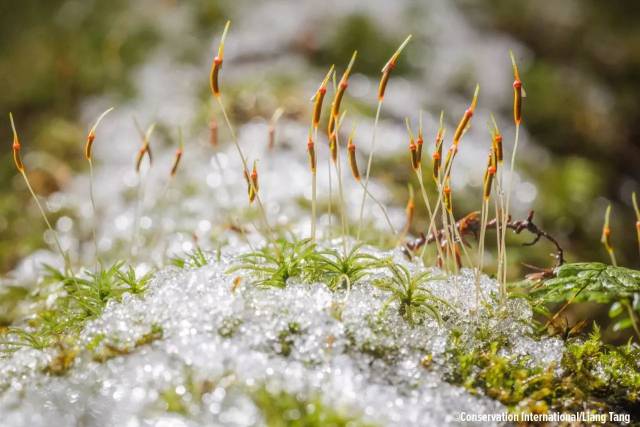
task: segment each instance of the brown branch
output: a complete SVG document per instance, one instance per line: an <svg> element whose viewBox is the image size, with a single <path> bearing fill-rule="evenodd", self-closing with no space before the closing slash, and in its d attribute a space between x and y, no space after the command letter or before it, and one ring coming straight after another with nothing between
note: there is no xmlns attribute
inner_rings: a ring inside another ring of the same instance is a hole
<svg viewBox="0 0 640 427"><path fill-rule="evenodd" d="M533 221L535 211L531 210L526 219L514 221L509 217L506 226L517 234L521 234L524 230L534 235L534 240L523 244L523 246L532 246L539 242L542 237L552 243L556 247L556 252L554 256L556 260L555 268L561 265L565 262L563 249L555 238L545 231L540 229ZM430 244L438 240L442 246L446 244L446 239L444 230L437 230L435 234L432 231L428 236L423 233L416 239L405 244L402 251L409 257L419 249L426 244ZM480 217L479 212L475 211L467 215L456 222L456 226L462 239L462 244L469 244L464 240L464 236L473 235L477 240L480 229ZM493 219L487 223L487 229L496 229L497 219ZM528 266L538 270L543 274L548 274L554 269L542 269L532 266Z"/></svg>

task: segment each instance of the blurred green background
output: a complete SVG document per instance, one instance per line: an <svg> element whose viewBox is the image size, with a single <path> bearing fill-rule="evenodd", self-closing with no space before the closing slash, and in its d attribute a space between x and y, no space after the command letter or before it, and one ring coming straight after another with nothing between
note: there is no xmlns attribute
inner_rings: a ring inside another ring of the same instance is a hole
<svg viewBox="0 0 640 427"><path fill-rule="evenodd" d="M11 132L7 113L13 112L27 162L30 179L37 193L46 196L64 187L73 173L87 169L82 150L88 125L78 121L82 103L87 97L108 93L116 104L136 96L135 89L131 84L131 71L145 60L153 49L168 42L158 21L165 14L171 14L178 4L172 1L91 0L87 1L51 0L25 0L0 3L0 80L2 87L0 102L4 125L0 126L0 139L6 142L0 152L0 238L0 272L7 272L24 256L43 245L42 234L45 229L37 210L13 164L11 152ZM211 37L212 25L220 19L219 2L198 0L190 3L198 12L192 23L193 36Z"/></svg>
<svg viewBox="0 0 640 427"><path fill-rule="evenodd" d="M512 36L531 53L522 72L527 91L524 123L533 143L549 150L551 160L542 167L523 163L525 176L539 187L534 205L540 225L560 240L570 261L607 260L598 239L606 200L613 201L613 238L621 264L640 268L640 259L634 232L635 219L630 202L631 192L640 190L640 96L640 27L636 23L640 4L626 1L603 2L595 0L551 2L492 0L457 0L454 5L466 19L466 24L485 34ZM85 168L81 149L87 125L78 122L82 103L87 97L108 93L118 101L137 96L131 83L131 72L148 58L151 51L179 47L181 41L167 35L166 27L173 14L189 9L190 30L185 43L182 53L185 61L199 60L220 30L220 22L230 14L235 19L253 4L243 1L230 3L199 0L190 2L105 0L79 1L62 0L2 2L0 6L0 110L5 118L10 110L14 113L24 146L32 161L29 172L38 193L47 195L63 187L71 175ZM337 20L313 23L324 32L316 36L303 32L295 36L289 51L303 57L321 72L328 63L342 63L354 48L360 49L359 73L375 76L398 41L365 14L352 9ZM42 246L43 227L36 211L12 165L9 121L0 127L0 140L5 141L0 153L0 272L8 272L21 257ZM398 190L397 205L405 204L406 157L398 157L396 167L379 168L379 178ZM515 245L511 259L517 267L522 262L543 266L550 266L549 247L544 245L524 252ZM458 196L459 216L478 207ZM431 2L407 3L407 14L416 8L430 13ZM412 74L411 66L401 62L397 75ZM506 98L501 113L508 117L512 101ZM419 18L406 25L421 26ZM256 30L269 32L268 26Z"/></svg>
<svg viewBox="0 0 640 427"><path fill-rule="evenodd" d="M535 208L548 219L548 227L565 234L565 245L581 259L603 259L603 250L598 245L599 234L589 225L595 216L600 227L603 204L593 204L601 196L614 202L613 235L623 264L639 268L640 260L634 235L635 218L631 205L631 192L640 190L640 32L636 18L640 10L640 3L623 1L602 2L595 0L552 2L542 4L532 1L518 2L517 6L506 0L489 0L480 2L460 2L480 28L508 33L532 50L533 60L522 77L527 82L526 126L537 144L544 146L554 155L551 167L528 171L542 191Z"/></svg>

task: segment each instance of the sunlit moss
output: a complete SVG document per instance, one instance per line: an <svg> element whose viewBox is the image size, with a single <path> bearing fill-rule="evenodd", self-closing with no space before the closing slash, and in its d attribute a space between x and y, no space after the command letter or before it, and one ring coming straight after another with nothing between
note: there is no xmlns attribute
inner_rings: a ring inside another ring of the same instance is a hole
<svg viewBox="0 0 640 427"><path fill-rule="evenodd" d="M42 292L55 298L52 306L35 313L33 318L25 326L11 326L0 343L4 350L9 352L25 346L42 350L55 344L74 342L87 321L98 317L110 300L120 300L125 293L140 294L146 290L150 275L138 276L131 267L126 270L124 262L116 262L110 267L101 269L96 272L83 275L75 275L47 267L47 273L44 279Z"/></svg>
<svg viewBox="0 0 640 427"><path fill-rule="evenodd" d="M473 393L482 393L507 405L510 410L543 413L550 411L574 411L588 409L600 411L611 410L633 411L640 392L640 368L637 364L640 350L637 346L612 347L602 344L598 329L585 341L573 340L568 344L559 367L553 364L545 366L537 365L527 356L505 356L501 351L506 344L496 341L482 341L480 347L470 350L465 347L459 334L452 334L447 352L450 358L451 371L446 378L451 382L462 385Z"/></svg>
<svg viewBox="0 0 640 427"><path fill-rule="evenodd" d="M364 422L352 416L347 415L336 409L330 407L323 403L319 397L309 398L301 398L297 396L283 391L273 392L264 387L255 391L252 395L254 401L261 411L267 426L272 427L323 427L327 426L336 427L359 427L372 426L372 424Z"/></svg>

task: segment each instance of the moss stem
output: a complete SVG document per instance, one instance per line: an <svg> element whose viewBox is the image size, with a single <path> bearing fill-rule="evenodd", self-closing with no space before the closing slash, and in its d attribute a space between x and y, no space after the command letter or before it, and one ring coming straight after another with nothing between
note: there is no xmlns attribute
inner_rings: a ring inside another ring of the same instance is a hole
<svg viewBox="0 0 640 427"><path fill-rule="evenodd" d="M245 175L249 176L250 173L246 159L241 149L234 129L230 121L225 107L220 95L215 97L221 109L227 127L232 137L232 141L233 141L242 163ZM273 243L275 242L272 230L269 224L266 212L259 193L256 188L252 188L256 195L256 199L259 207L267 234L267 238ZM250 185L253 187L253 183L249 180Z"/></svg>
<svg viewBox="0 0 640 427"><path fill-rule="evenodd" d="M64 251L62 247L57 233L52 226L44 210L44 209L31 185L26 173L24 170L20 171L20 172L24 180L31 195L34 200L45 223L47 227L52 234L56 247L63 259L65 266L65 270L72 273L71 265L68 253Z"/></svg>
<svg viewBox="0 0 640 427"><path fill-rule="evenodd" d="M364 210L366 199L368 186L374 153L375 153L376 143L376 137L377 129L383 101L383 99L379 99L377 106L373 129L369 155L368 159L362 198L360 208L358 226L357 236L357 240L360 240L361 233L363 221Z"/></svg>
<svg viewBox="0 0 640 427"><path fill-rule="evenodd" d="M499 279L501 283L501 298L504 304L506 297L506 284L508 268L507 265L506 242L506 231L507 227L504 225L508 222L509 218L510 205L516 157L518 148L519 138L520 123L517 123L515 130L514 145L511 158L509 179L507 184L506 201L502 221L503 226L502 228L502 236L501 241L502 247L501 251L502 263L502 275Z"/></svg>

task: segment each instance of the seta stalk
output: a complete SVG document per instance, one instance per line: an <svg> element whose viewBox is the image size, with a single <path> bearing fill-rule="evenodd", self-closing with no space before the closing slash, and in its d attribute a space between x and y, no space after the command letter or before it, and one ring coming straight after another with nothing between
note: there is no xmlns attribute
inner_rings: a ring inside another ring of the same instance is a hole
<svg viewBox="0 0 640 427"><path fill-rule="evenodd" d="M175 152L173 161L170 168L167 181L166 182L163 190L161 193L158 204L159 206L163 206L163 202L169 202L169 191L177 173L184 154L184 140L181 126L178 129L178 146ZM161 220L161 218L158 219L159 227L159 236L157 236L157 240L161 242L164 240L164 233L165 235L164 225ZM162 257L164 257L166 250L166 243L162 252Z"/></svg>
<svg viewBox="0 0 640 427"><path fill-rule="evenodd" d="M601 242L607 251L613 266L617 266L615 251L611 239L610 219L611 209L611 204L609 204L605 212L605 217L603 226L602 231Z"/></svg>
<svg viewBox="0 0 640 427"><path fill-rule="evenodd" d="M345 116L347 115L345 110L337 121L335 130L333 134L334 136L334 145L333 143L334 150L332 153L332 158L336 167L336 173L338 182L338 186L340 205L340 209L342 232L342 240L345 257L348 250L347 243L347 237L349 234L346 213L346 205L344 195L342 175L339 138L339 131Z"/></svg>
<svg viewBox="0 0 640 427"><path fill-rule="evenodd" d="M522 105L523 99L526 95L523 86L513 52L509 51L514 76L513 89L514 93L513 102L513 113L515 128L514 146L512 152L509 177L507 185L505 208L504 207L502 222L504 225L508 221L510 208L510 200L512 189L514 169L519 139L519 132L522 119ZM502 297L506 297L507 260L506 247L506 228L503 225L501 241L502 246L501 250L502 260L502 275L501 279L502 287Z"/></svg>
<svg viewBox="0 0 640 427"><path fill-rule="evenodd" d="M230 26L231 21L227 21L224 28L219 44L218 53L213 59L210 74L210 89L222 112L225 122L242 163L244 176L249 176L249 170L246 158L239 144L235 130L230 121L226 109L222 100L222 96L220 86L220 73L224 59L224 50L226 37ZM264 224L269 240L274 241L272 231L267 218L266 211L256 188L254 187L252 191L258 204Z"/></svg>
<svg viewBox="0 0 640 427"><path fill-rule="evenodd" d="M379 83L378 94L378 100L374 122L369 156L368 158L362 197L360 208L358 225L357 238L359 241L361 233L363 221L364 210L371 171L373 159L376 147L376 134L383 102L386 90L392 71L396 67L399 56L411 39L412 35L409 35L398 48L384 66L381 71L382 75Z"/></svg>
<svg viewBox="0 0 640 427"><path fill-rule="evenodd" d="M268 131L268 149L273 150L276 144L276 127L278 122L280 118L284 112L283 108L277 108L274 112L269 122Z"/></svg>
<svg viewBox="0 0 640 427"><path fill-rule="evenodd" d="M132 257L137 256L137 243L139 232L139 223L141 212L144 202L144 197L146 178L146 173L143 177L141 171L142 162L146 156L148 160L150 168L153 162L152 152L150 146L150 140L155 128L155 123L152 123L148 128L146 132L142 131L137 121L134 120L142 141L141 146L137 153L135 160L135 171L138 177L137 197L134 214L133 234L132 237L130 251Z"/></svg>
<svg viewBox="0 0 640 427"><path fill-rule="evenodd" d="M635 224L638 243L638 248L640 253L640 209L638 205L636 194L634 191L632 194L632 202L636 217L636 222Z"/></svg>
<svg viewBox="0 0 640 427"><path fill-rule="evenodd" d="M485 238L489 212L489 204L494 180L497 170L497 150L495 149L495 145L493 145L488 157L487 167L484 174L483 181L483 191L481 213L481 224L478 248L478 265L476 269L475 280L477 297L476 300L477 306L479 309L479 300L478 296L480 292L480 276L484 268Z"/></svg>
<svg viewBox="0 0 640 427"><path fill-rule="evenodd" d="M312 205L311 228L311 239L316 240L317 218L317 160L314 141L317 141L318 135L318 127L320 122L323 103L327 90L327 85L334 71L334 66L332 65L311 100L313 103L313 107L310 132L308 137L307 148L309 159L310 169L312 177ZM313 139L311 133L311 129L313 129Z"/></svg>
<svg viewBox="0 0 640 427"><path fill-rule="evenodd" d="M95 271L98 272L99 256L96 226L97 220L97 212L94 194L94 184L93 161L93 146L96 135L96 130L98 126L107 114L111 112L114 108L112 107L103 112L97 119L93 126L90 129L87 135L84 152L86 160L88 161L90 174L89 185L89 194L93 212L92 233L94 245L94 249Z"/></svg>
<svg viewBox="0 0 640 427"><path fill-rule="evenodd" d="M330 157L328 165L329 169L329 178L331 175L331 160L336 165L336 169L340 202L343 247L346 255L346 240L347 230L345 206L342 184L342 177L339 156L339 131L340 123L344 115L340 116L340 110L344 95L348 86L348 81L352 71L357 55L357 51L354 51L347 67L343 73L339 82L336 87L335 77L335 73L333 74L334 80L334 89L335 93L331 106L331 111L328 126L328 133Z"/></svg>
<svg viewBox="0 0 640 427"><path fill-rule="evenodd" d="M504 212L505 206L502 178L502 170L504 157L503 150L503 139L493 114L491 112L490 117L491 120L488 125L491 136L492 144L492 150L494 153L496 170L495 179L495 183L497 198L494 196L495 212L497 255L497 277L500 278L502 269L502 217L500 212Z"/></svg>
<svg viewBox="0 0 640 427"><path fill-rule="evenodd" d="M52 226L28 178L21 156L21 145L14 121L12 113L9 114L13 135L12 151L13 153L14 162L38 208L41 215L47 227L52 234L56 247L64 262L66 272L72 273L71 263L68 253L63 250L60 241L59 237L56 231Z"/></svg>
<svg viewBox="0 0 640 427"><path fill-rule="evenodd" d="M354 126L348 140L347 148L348 154L348 159L353 178L362 186L364 192L369 190L364 190L364 186L362 182L360 172L358 167L355 142L353 142L356 128L354 124ZM368 191L368 196L375 202L382 212L393 236L398 235L389 217L386 207L375 197Z"/></svg>
<svg viewBox="0 0 640 427"><path fill-rule="evenodd" d="M477 105L480 87L477 83L472 100L469 106L465 111L456 129L451 146L448 150L446 159L442 171L434 172L434 174L440 176L440 179L434 179L438 188L438 196L431 220L427 229L427 234L433 229L436 218L441 205L444 205L443 210L443 228L447 234L453 234L453 232L449 233L447 223L448 223L447 216L444 211L448 210L452 215L450 178L453 162L457 153L460 142L470 127L471 121ZM439 130L436 142L436 148L439 154L433 158L437 157L438 165L441 160L442 146L441 138L443 137L444 133L442 122L443 114L441 114L441 126L442 132ZM421 257L425 255L426 245L422 250ZM449 194L444 193L447 188ZM453 249L449 251L453 255ZM450 209L446 209L448 204ZM452 226L455 227L455 221ZM438 140L439 136L440 142Z"/></svg>
<svg viewBox="0 0 640 427"><path fill-rule="evenodd" d="M432 220L434 214L432 210L423 180L422 163L422 147L423 143L422 138L423 133L422 126L422 121L420 117L420 127L418 133L418 141L415 140L408 118L405 118L405 123L409 137L409 148L411 164L412 169L418 180L422 196L428 215L428 220L433 226L427 231L430 232L435 236L437 235L435 224ZM436 247L440 257L444 257L439 244Z"/></svg>
<svg viewBox="0 0 640 427"><path fill-rule="evenodd" d="M398 239L398 245L401 244L409 232L413 223L415 212L414 190L410 183L408 186L409 197L405 209L405 224Z"/></svg>

